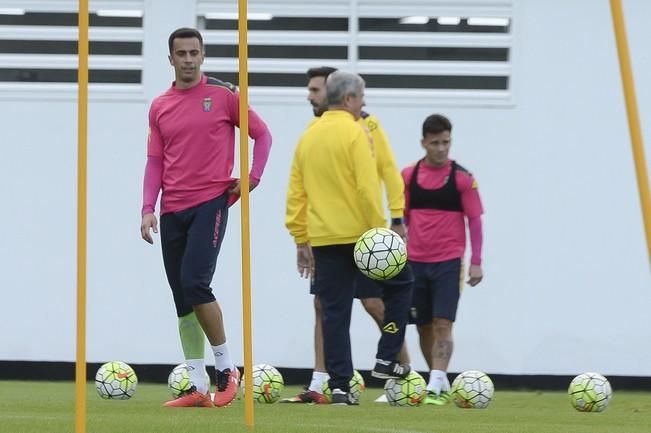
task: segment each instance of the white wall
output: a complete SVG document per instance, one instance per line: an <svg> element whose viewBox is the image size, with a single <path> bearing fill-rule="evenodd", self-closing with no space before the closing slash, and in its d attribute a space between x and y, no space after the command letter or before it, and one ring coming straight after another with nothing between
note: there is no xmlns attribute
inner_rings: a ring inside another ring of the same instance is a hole
<svg viewBox="0 0 651 433"><path fill-rule="evenodd" d="M637 360L651 358L650 274L608 2L587 0L559 1L516 0L514 56L514 106L489 108L455 105L395 106L368 93L368 108L382 120L401 167L420 157L419 132L423 118L433 112L445 112L454 122L453 156L477 175L485 207L484 283L464 291L455 330L456 347L450 371L476 368L498 374L569 374L593 369L609 375L650 375L651 365ZM1 318L0 360L75 360L76 160L76 102L73 95L49 97L47 93L37 97L13 94L0 96L0 200L3 204L0 285L4 309ZM88 361L119 359L134 363L174 363L181 359L171 295L164 277L158 241L153 248L139 239L142 172L145 160L146 115L150 96L164 89L147 87L149 83L167 83L172 75L164 58L147 57L147 52L162 54L166 48L145 46L145 97L123 101L92 98L89 115L88 307ZM306 283L296 276L293 244L284 227L284 198L293 147L312 113L303 96L274 99L251 96L251 103L273 129L274 145L262 185L252 195L252 267L255 361L286 367L312 366L312 300ZM236 360L242 362L239 205L232 214L213 285L225 313L230 344ZM651 61L645 42L651 37L644 18L651 15L651 3L641 0L625 0L625 8L647 154L650 159ZM357 305L351 330L356 368L371 369L379 332ZM192 23L189 17L156 17L158 40L146 36L147 43L163 43L169 29ZM425 369L414 329L409 329L408 338L415 368Z"/></svg>

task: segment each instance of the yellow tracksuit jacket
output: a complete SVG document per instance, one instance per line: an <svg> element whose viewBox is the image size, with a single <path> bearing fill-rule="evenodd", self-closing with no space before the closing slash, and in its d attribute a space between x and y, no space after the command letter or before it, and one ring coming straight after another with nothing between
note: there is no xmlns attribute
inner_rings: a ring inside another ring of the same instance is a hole
<svg viewBox="0 0 651 433"><path fill-rule="evenodd" d="M357 121L369 132L369 139L376 161L377 170L379 178L383 183L386 190L386 194L391 218L399 218L403 216L405 206L404 187L404 182L401 175L387 137L378 120L375 116L367 113L362 113L362 117Z"/></svg>
<svg viewBox="0 0 651 433"><path fill-rule="evenodd" d="M367 230L374 227L384 227L386 223L381 207L381 194L376 165L366 134L350 113L339 110L325 112L320 120L309 127L297 144L291 168L286 207L286 226L297 243L310 242L312 246L320 246L353 243Z"/></svg>
<svg viewBox="0 0 651 433"><path fill-rule="evenodd" d="M386 196L391 218L399 218L403 217L405 205L404 188L404 183L398 167L388 139L376 116L363 112L361 118L357 121L367 133L370 146L375 157L378 176L386 191ZM308 124L308 129L319 121L321 117L316 117Z"/></svg>

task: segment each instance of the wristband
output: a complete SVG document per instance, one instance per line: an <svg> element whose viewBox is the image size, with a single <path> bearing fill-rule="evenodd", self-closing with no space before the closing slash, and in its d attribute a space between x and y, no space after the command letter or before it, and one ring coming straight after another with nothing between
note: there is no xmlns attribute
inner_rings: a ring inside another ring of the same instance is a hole
<svg viewBox="0 0 651 433"><path fill-rule="evenodd" d="M392 218L391 221L391 225L399 225L403 224L403 218L401 217L397 217L399 218Z"/></svg>

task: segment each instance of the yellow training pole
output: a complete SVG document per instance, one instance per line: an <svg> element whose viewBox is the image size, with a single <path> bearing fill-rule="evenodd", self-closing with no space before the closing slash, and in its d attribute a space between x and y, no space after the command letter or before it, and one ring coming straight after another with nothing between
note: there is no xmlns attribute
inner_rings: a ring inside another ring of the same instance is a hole
<svg viewBox="0 0 651 433"><path fill-rule="evenodd" d="M86 429L86 291L87 228L87 122L88 100L88 62L89 40L88 36L89 18L88 0L79 0L78 31L78 133L77 178L77 320L76 345L76 433L85 433Z"/></svg>
<svg viewBox="0 0 651 433"><path fill-rule="evenodd" d="M249 180L248 175L249 170L248 157L249 153L248 146L248 73L247 64L248 56L247 25L247 0L238 0L239 16L238 20L239 38L239 82L240 104L239 112L240 122L240 165L241 209L242 266L242 285L244 354L245 390L245 425L252 429L254 425L254 418L252 376L252 326L250 260Z"/></svg>
<svg viewBox="0 0 651 433"><path fill-rule="evenodd" d="M646 236L648 259L651 260L651 202L643 141L642 136L637 105L632 69L631 65L622 6L620 0L610 0L613 21L617 47L624 92L628 121L630 132L639 193Z"/></svg>

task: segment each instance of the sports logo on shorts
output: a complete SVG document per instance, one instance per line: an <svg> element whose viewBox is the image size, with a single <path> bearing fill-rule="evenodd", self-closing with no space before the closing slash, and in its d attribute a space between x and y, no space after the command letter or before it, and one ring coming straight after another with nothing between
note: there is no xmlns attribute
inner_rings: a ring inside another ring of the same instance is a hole
<svg viewBox="0 0 651 433"><path fill-rule="evenodd" d="M393 334L397 333L399 330L399 329L395 322L390 322L383 326L383 331L388 333Z"/></svg>
<svg viewBox="0 0 651 433"><path fill-rule="evenodd" d="M203 99L203 110L204 112L208 112L211 111L212 105L212 98L208 97Z"/></svg>

